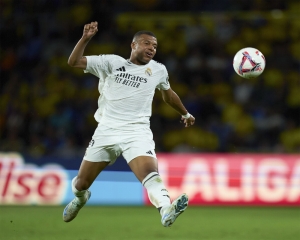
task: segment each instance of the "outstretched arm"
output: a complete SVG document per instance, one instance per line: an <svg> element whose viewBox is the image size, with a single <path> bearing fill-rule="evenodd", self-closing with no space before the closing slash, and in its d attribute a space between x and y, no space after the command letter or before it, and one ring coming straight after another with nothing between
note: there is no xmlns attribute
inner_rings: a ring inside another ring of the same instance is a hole
<svg viewBox="0 0 300 240"><path fill-rule="evenodd" d="M182 103L178 95L170 88L167 90L163 90L161 91L162 93L163 100L181 115L182 117L181 119L184 121L185 127L188 127L194 124L195 120L195 118L190 114L188 112Z"/></svg>
<svg viewBox="0 0 300 240"><path fill-rule="evenodd" d="M96 34L98 30L97 25L98 27L98 23L96 22L91 22L90 24L86 24L84 27L83 34L81 38L76 45L73 50L68 60L68 63L70 66L82 69L86 69L87 65L87 61L85 57L83 55L85 48L92 37Z"/></svg>

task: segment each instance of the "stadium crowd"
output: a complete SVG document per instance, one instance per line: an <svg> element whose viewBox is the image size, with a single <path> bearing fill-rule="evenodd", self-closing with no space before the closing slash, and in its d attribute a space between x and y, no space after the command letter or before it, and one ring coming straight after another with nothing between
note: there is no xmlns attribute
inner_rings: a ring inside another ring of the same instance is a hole
<svg viewBox="0 0 300 240"><path fill-rule="evenodd" d="M97 107L98 89L98 78L67 66L67 60L73 47L81 36L84 24L94 20L99 22L99 30L88 46L85 55L93 55L113 53L127 58L130 54L130 44L134 33L142 29L153 31L158 37L158 51L155 59L166 65L169 73L171 86L178 94L191 114L196 117L196 125L187 129L180 124L180 116L164 103L158 91L155 95L151 123L157 152L281 152L285 153L300 152L300 5L298 1L289 0L265 1L260 0L250 1L225 0L221 1L204 0L198 1L189 0L181 1L158 0L140 1L136 0L126 1L117 0L103 1L84 0L70 1L51 0L25 1L1 0L0 5L0 29L1 43L0 54L0 151L17 151L35 157L50 155L65 157L82 156L96 126L93 116ZM257 48L266 56L266 69L260 77L250 80L239 77L232 68L233 57L238 50L248 46Z"/></svg>

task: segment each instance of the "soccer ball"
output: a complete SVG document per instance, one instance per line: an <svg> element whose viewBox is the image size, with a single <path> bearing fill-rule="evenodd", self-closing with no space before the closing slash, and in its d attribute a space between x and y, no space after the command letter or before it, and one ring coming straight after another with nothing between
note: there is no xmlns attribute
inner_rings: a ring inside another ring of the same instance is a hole
<svg viewBox="0 0 300 240"><path fill-rule="evenodd" d="M264 55L257 49L251 47L247 47L242 49L238 51L234 57L233 62L233 67L236 73L240 76L248 79L257 77L264 71L266 62Z"/></svg>

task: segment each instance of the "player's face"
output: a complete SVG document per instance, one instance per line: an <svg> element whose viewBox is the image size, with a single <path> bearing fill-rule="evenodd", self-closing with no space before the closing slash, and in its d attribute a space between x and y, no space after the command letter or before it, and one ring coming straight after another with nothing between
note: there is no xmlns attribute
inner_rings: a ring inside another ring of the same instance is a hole
<svg viewBox="0 0 300 240"><path fill-rule="evenodd" d="M141 34L132 44L132 57L135 58L130 60L137 60L135 61L139 64L146 64L155 56L157 47L157 41L155 37L145 34Z"/></svg>

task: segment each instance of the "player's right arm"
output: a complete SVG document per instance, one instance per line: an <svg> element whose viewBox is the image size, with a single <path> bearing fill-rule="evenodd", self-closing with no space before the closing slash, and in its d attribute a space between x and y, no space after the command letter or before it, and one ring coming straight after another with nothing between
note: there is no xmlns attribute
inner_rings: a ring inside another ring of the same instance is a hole
<svg viewBox="0 0 300 240"><path fill-rule="evenodd" d="M90 24L86 24L84 27L83 34L81 38L76 45L73 50L68 60L68 64L72 67L83 69L86 69L87 65L87 61L86 57L83 56L85 48L92 37L97 33L98 29L98 23L96 22L91 22Z"/></svg>

